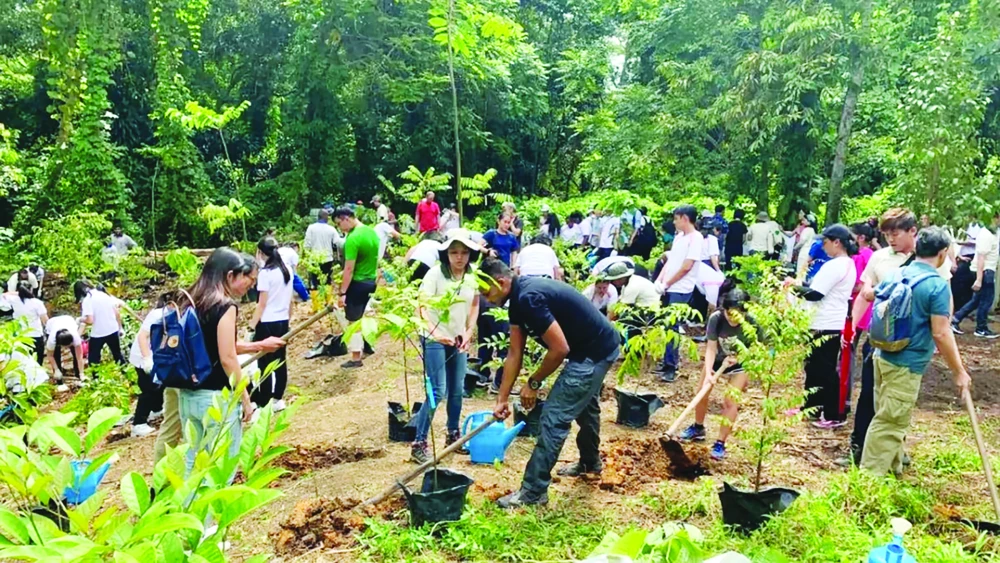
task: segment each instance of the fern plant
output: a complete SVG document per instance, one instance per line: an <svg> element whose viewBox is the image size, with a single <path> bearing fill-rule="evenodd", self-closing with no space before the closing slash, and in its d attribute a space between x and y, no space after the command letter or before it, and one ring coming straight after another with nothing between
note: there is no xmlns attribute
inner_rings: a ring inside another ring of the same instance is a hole
<svg viewBox="0 0 1000 563"><path fill-rule="evenodd" d="M477 206L482 205L490 205L491 201L497 203L503 203L513 201L513 197L509 194L488 191L491 189L491 183L497 174L497 170L493 168L489 168L486 172L469 177L462 177L459 182L461 189L461 198L464 203Z"/></svg>

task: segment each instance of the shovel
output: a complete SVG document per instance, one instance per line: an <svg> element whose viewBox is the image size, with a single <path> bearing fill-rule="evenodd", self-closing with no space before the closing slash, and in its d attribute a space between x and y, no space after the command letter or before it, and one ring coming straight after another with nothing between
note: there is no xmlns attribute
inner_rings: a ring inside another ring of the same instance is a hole
<svg viewBox="0 0 1000 563"><path fill-rule="evenodd" d="M392 485L379 494L358 505L358 509L368 506L376 505L395 493L398 490L403 489L405 485L432 467L435 467L442 459L463 447L465 443L492 425L493 422L497 421L496 417L490 416L489 419L466 434L440 452L435 458L424 463L403 476L396 479Z"/></svg>
<svg viewBox="0 0 1000 563"><path fill-rule="evenodd" d="M670 461L672 473L679 477L692 479L709 473L699 462L692 461L685 451L682 445L674 436L682 423L702 400L709 395L722 372L734 363L727 358L711 377L707 379L696 395L680 415L668 429L665 436L659 438L660 444Z"/></svg>
<svg viewBox="0 0 1000 563"><path fill-rule="evenodd" d="M283 340L287 343L301 332L322 318L334 311L334 306L328 305L312 316L280 337ZM255 354L250 358L241 364L241 368L245 368L249 365L269 353L262 351ZM264 383L261 380L260 384Z"/></svg>
<svg viewBox="0 0 1000 563"><path fill-rule="evenodd" d="M963 399L970 418L979 453L981 458L992 501L997 515L1000 516L1000 497L993 479L991 463L985 447L980 428L978 419L971 396L971 392L967 388L963 393ZM976 529L994 534L1000 533L1000 524L992 522L967 520L961 520Z"/></svg>

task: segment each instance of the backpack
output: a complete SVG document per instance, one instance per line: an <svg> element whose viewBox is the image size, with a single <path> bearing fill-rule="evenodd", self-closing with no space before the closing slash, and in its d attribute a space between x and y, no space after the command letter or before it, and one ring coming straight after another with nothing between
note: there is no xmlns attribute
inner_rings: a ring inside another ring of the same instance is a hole
<svg viewBox="0 0 1000 563"><path fill-rule="evenodd" d="M153 325L150 330L151 345L153 349L153 368L151 376L155 384L165 387L192 389L198 388L210 374L213 367L208 354L197 313L190 295L183 293L193 305L181 312L175 303L169 304L161 322Z"/></svg>
<svg viewBox="0 0 1000 563"><path fill-rule="evenodd" d="M913 291L922 281L938 275L936 272L922 274L912 278L908 278L899 274L881 282L876 289L868 340L874 348L889 352L899 352L908 346L913 333L912 318L912 307Z"/></svg>

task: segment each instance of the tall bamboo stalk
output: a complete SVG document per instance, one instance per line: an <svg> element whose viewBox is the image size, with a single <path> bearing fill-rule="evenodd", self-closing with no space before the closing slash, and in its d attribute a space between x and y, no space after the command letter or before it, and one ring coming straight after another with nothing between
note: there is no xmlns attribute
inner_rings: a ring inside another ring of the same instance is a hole
<svg viewBox="0 0 1000 563"><path fill-rule="evenodd" d="M463 217L463 204L461 182L462 175L461 164L461 157L459 133L459 116L457 98L457 90L454 69L454 54L452 32L452 28L454 24L454 0L449 0L448 21L447 27L448 59L449 78L452 94L453 126L456 170L456 189L457 207L459 218L459 224L461 225Z"/></svg>

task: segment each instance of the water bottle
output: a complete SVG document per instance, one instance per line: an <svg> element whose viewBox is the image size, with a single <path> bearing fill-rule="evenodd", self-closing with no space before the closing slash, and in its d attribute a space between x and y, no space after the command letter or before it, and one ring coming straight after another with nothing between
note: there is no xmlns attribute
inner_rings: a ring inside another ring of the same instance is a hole
<svg viewBox="0 0 1000 563"><path fill-rule="evenodd" d="M908 554L902 544L903 535L912 528L912 524L906 520L901 518L894 518L890 522L893 532L893 540L888 544L875 548L869 552L868 563L916 563L916 560Z"/></svg>

